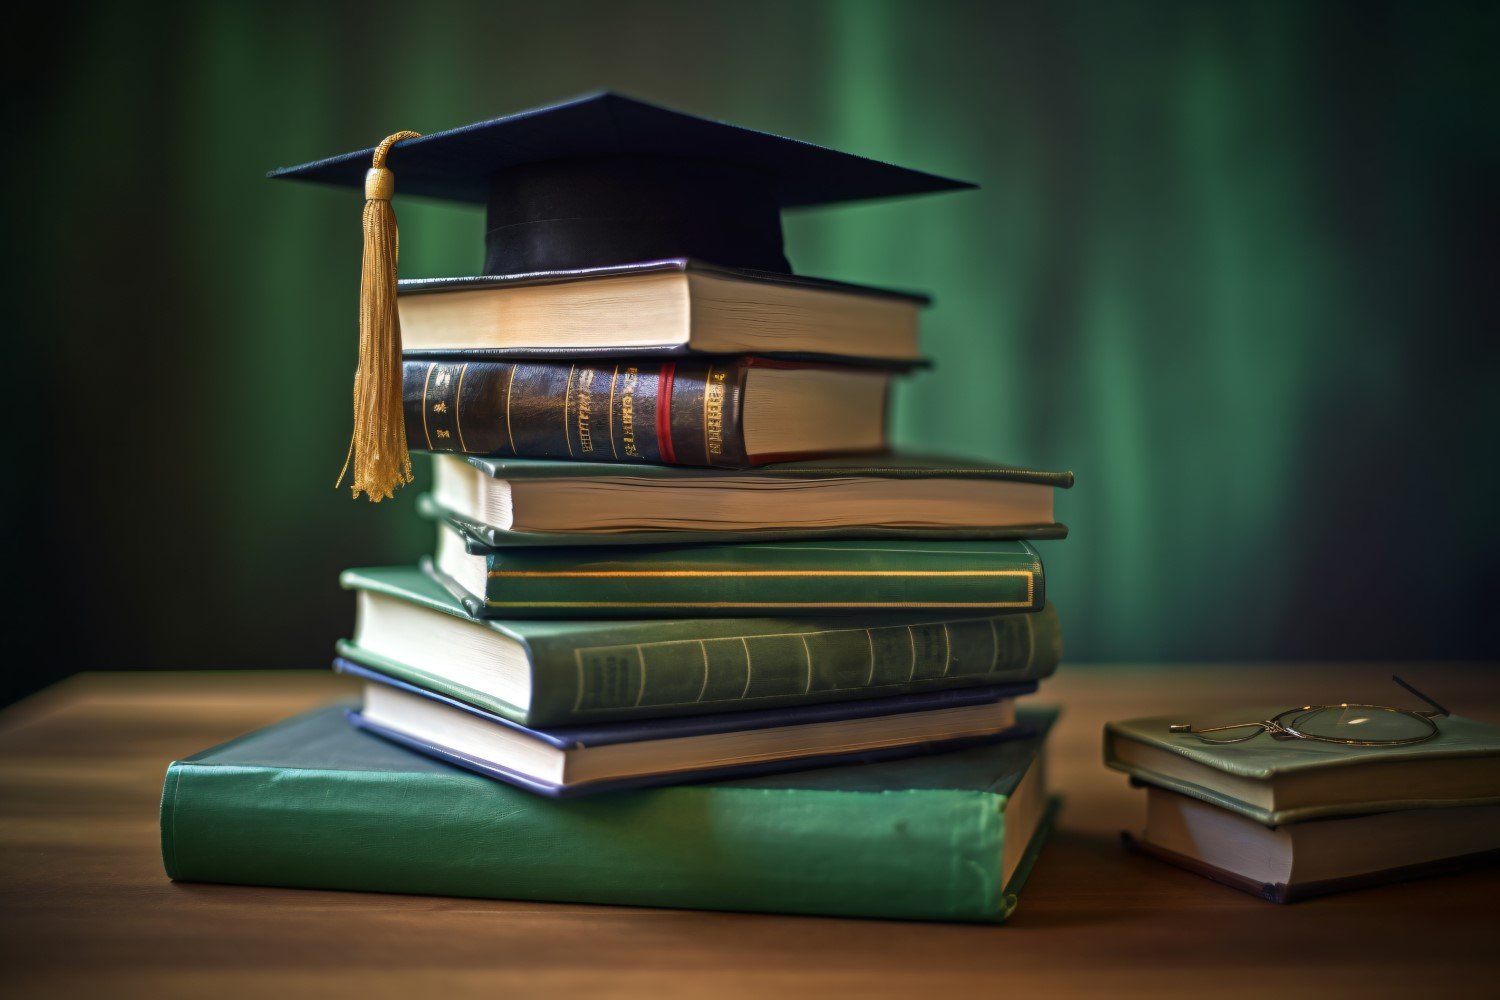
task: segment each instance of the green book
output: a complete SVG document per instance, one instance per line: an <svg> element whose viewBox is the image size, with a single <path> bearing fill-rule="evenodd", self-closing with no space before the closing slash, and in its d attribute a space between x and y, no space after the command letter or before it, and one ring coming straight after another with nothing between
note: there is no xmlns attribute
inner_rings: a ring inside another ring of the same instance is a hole
<svg viewBox="0 0 1500 1000"><path fill-rule="evenodd" d="M1054 515L1054 492L1072 486L1073 474L959 459L891 454L771 464L744 470L514 458L434 456L433 494L421 507L426 514L447 519L488 546L691 544L819 538L1061 538L1067 531Z"/></svg>
<svg viewBox="0 0 1500 1000"><path fill-rule="evenodd" d="M1053 713L1027 713L1036 734L950 754L572 800L548 799L417 755L353 729L333 706L269 727L169 766L161 806L162 853L168 877L188 881L513 899L956 921L1000 921L1007 917L1048 830L1054 805L1046 793L1040 757Z"/></svg>
<svg viewBox="0 0 1500 1000"><path fill-rule="evenodd" d="M442 585L415 567L346 570L341 584L357 592L357 624L353 641L338 644L339 655L399 679L456 698L534 728L758 709L1040 680L1054 671L1062 654L1058 619L1050 605L1036 613L982 616L873 614L829 617L577 620L475 620Z"/></svg>
<svg viewBox="0 0 1500 1000"><path fill-rule="evenodd" d="M457 530L440 525L433 570L472 616L485 618L652 617L732 617L898 611L948 612L970 614L1040 610L1045 601L1043 567L1035 548L1021 540L975 541L853 540L766 542L757 544L624 547L491 548L471 546Z"/></svg>
<svg viewBox="0 0 1500 1000"><path fill-rule="evenodd" d="M1232 811L1270 827L1312 819L1409 809L1500 804L1500 727L1456 716L1435 719L1438 735L1425 742L1401 746L1360 747L1298 739L1277 739L1265 734L1238 744L1212 745L1190 734L1171 734L1169 725L1187 722L1205 726L1272 718L1287 707L1253 707L1219 719L1213 713L1185 714L1111 722L1105 728L1104 763L1147 785L1169 789Z"/></svg>

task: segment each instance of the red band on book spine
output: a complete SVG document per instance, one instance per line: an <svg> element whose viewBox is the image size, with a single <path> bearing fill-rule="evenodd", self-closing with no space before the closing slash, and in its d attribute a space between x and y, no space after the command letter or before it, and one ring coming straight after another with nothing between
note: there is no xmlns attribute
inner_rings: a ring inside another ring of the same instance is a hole
<svg viewBox="0 0 1500 1000"><path fill-rule="evenodd" d="M656 417L656 427L660 454L663 461L669 464L677 464L671 437L671 410L672 390L675 371L675 362L669 361L663 363L659 378Z"/></svg>

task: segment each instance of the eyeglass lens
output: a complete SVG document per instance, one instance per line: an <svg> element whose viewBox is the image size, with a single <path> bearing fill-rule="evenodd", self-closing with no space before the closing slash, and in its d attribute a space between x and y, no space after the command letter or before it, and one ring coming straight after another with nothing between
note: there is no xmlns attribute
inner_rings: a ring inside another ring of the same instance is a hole
<svg viewBox="0 0 1500 1000"><path fill-rule="evenodd" d="M1392 709L1348 706L1340 707L1316 708L1282 721L1286 726L1309 737L1326 739L1376 742L1418 739L1431 735L1434 729L1431 723L1420 716Z"/></svg>

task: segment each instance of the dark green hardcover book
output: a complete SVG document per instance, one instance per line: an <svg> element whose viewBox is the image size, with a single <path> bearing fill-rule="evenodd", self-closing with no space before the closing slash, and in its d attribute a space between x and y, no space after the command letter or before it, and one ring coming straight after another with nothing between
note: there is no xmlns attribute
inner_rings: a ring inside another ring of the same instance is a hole
<svg viewBox="0 0 1500 1000"><path fill-rule="evenodd" d="M352 729L335 706L289 720L169 766L160 810L165 871L174 880L493 898L954 921L1005 920L1045 838L1054 806L1046 792L1041 756L1053 713L1026 713L1037 733L951 754L571 800L549 799L439 763Z"/></svg>
<svg viewBox="0 0 1500 1000"><path fill-rule="evenodd" d="M1024 541L874 541L840 540L723 545L580 548L472 548L461 533L442 525L432 569L472 616L485 618L646 617L740 617L760 615L820 615L890 610L968 613L996 613L1039 610L1045 603L1043 565L1035 549Z"/></svg>
<svg viewBox="0 0 1500 1000"><path fill-rule="evenodd" d="M1062 651L1056 611L985 616L897 613L818 617L578 620L475 620L443 586L413 566L345 571L340 582L358 593L355 641L339 644L339 655L407 682L442 693L535 728L770 708L1037 680L1054 672Z"/></svg>
<svg viewBox="0 0 1500 1000"><path fill-rule="evenodd" d="M839 538L1061 538L1067 529L1054 518L1054 494L1073 485L1073 474L946 458L888 454L877 456L777 463L746 470L516 458L434 456L433 496L425 506L430 514L447 518L488 546L677 544Z"/></svg>

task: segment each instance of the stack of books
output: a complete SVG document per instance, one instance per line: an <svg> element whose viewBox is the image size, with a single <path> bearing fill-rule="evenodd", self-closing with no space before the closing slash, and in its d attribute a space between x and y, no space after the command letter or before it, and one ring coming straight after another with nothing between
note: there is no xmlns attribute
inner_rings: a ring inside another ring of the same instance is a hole
<svg viewBox="0 0 1500 1000"><path fill-rule="evenodd" d="M1147 818L1139 834L1126 834L1126 842L1143 852L1270 901L1284 903L1328 893L1445 872L1500 859L1500 727L1457 716L1433 714L1430 730L1415 718L1364 705L1303 710L1327 720L1302 727L1318 739L1279 736L1242 726L1213 735L1242 742L1215 744L1182 730L1180 717L1155 717L1109 723L1105 732L1105 762L1146 790ZM1216 721L1225 725L1276 717L1278 710L1252 711ZM1325 739L1375 740L1394 737L1414 741L1392 745L1352 745Z"/></svg>
<svg viewBox="0 0 1500 1000"><path fill-rule="evenodd" d="M1052 711L1016 707L1059 664L1062 640L1034 539L1062 537L1052 500L1071 475L892 452L886 437L890 383L919 360L916 333L921 297L679 257L552 272L402 284L405 428L411 449L434 453L434 486L418 507L436 526L436 547L420 566L350 570L341 579L356 595L356 628L338 647L335 669L360 681L359 705L322 709L172 765L163 801L163 844L169 875L190 880L721 909L986 921L1005 918L1052 822L1043 758ZM649 106L611 104L616 122Z"/></svg>

